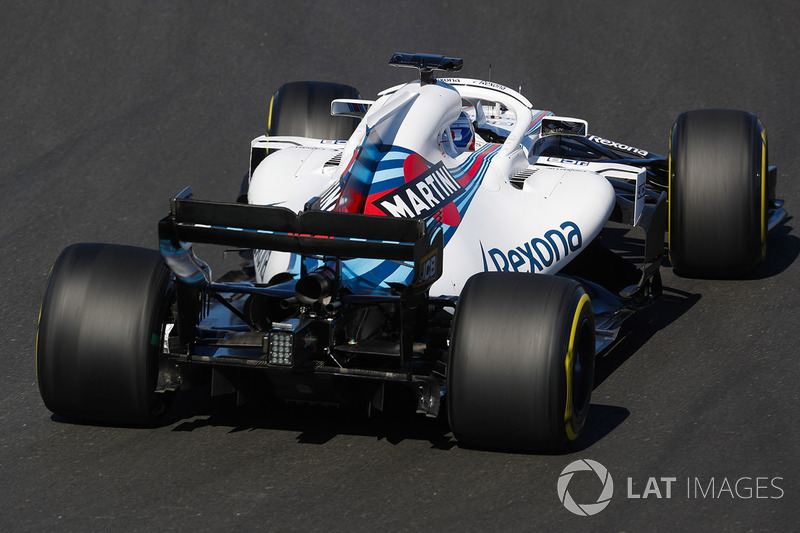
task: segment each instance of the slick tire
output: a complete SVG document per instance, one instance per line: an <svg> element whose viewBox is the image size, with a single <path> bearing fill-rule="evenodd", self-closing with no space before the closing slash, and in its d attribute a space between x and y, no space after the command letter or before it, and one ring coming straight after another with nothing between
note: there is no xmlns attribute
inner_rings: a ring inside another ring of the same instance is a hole
<svg viewBox="0 0 800 533"><path fill-rule="evenodd" d="M124 425L149 425L167 408L168 393L155 393L158 373L158 357L171 294L171 277L158 252L134 247L102 244L76 244L65 249L56 260L48 280L40 314L36 351L37 376L40 393L46 407L54 413L75 421Z"/></svg>
<svg viewBox="0 0 800 533"><path fill-rule="evenodd" d="M754 114L730 110L698 110L680 114L671 131L669 201L669 250L672 266L679 275L703 278L734 278L749 275L766 256L766 196L767 148L765 130Z"/></svg>
<svg viewBox="0 0 800 533"><path fill-rule="evenodd" d="M469 279L461 293L452 330L448 365L447 400L450 427L459 442L470 447L515 450L530 452L557 451L578 437L587 417L594 380L595 345L594 313L588 295L578 283L570 279L545 275L514 273L479 273Z"/></svg>
<svg viewBox="0 0 800 533"><path fill-rule="evenodd" d="M357 99L361 96L356 88L347 85L327 82L303 81L283 84L270 100L267 130L267 136L296 136L329 140L348 140L359 124L359 119L349 117L335 117L331 115L331 101L340 98ZM247 193L249 189L250 174L246 174L242 181L237 201L241 203L247 203ZM251 161L251 174L255 166L267 153L262 153L259 159Z"/></svg>
<svg viewBox="0 0 800 533"><path fill-rule="evenodd" d="M268 121L268 136L298 136L311 138L345 140L350 137L359 123L359 119L348 117L335 117L331 115L331 100L342 98L358 99L360 94L356 88L347 85L325 82L304 81L283 84L271 99Z"/></svg>

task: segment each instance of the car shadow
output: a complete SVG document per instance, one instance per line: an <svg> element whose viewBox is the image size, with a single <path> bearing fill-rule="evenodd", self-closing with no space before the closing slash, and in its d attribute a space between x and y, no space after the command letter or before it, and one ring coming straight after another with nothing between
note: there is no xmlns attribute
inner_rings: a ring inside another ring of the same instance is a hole
<svg viewBox="0 0 800 533"><path fill-rule="evenodd" d="M181 393L170 411L162 422L161 426L173 426L171 430L177 432L189 432L208 427L228 428L229 435L245 431L271 430L296 433L296 443L307 445L323 445L340 435L352 435L369 437L395 445L407 440L428 441L433 449L448 450L457 445L448 426L445 406L440 412L440 416L435 418L416 413L412 408L402 408L395 406L385 412L368 413L367 409L345 406L295 404L272 401L255 404L237 405L234 397L210 398L210 391L206 388Z"/></svg>
<svg viewBox="0 0 800 533"><path fill-rule="evenodd" d="M601 384L640 349L651 338L659 331L667 327L685 313L701 299L701 295L687 292L664 286L661 298L632 316L623 325L617 339L610 349L600 355L597 359L595 371L594 385L595 389Z"/></svg>
<svg viewBox="0 0 800 533"><path fill-rule="evenodd" d="M325 445L338 436L344 435L368 437L394 445L407 441L427 441L432 449L447 451L457 448L496 453L521 453L515 450L491 449L461 445L454 437L448 425L446 413L442 412L438 418L433 418L411 412L378 413L371 416L355 408L295 405L274 403L268 408L258 408L251 406L236 406L232 403L212 401L201 399L202 405L177 406L163 423L174 432L191 432L210 427L227 428L228 434L255 431L279 431L296 433L295 441L301 445ZM622 407L592 403L590 409L591 415L589 421L578 439L565 449L553 452L537 452L536 455L563 455L588 449L611 433L629 417L630 412Z"/></svg>
<svg viewBox="0 0 800 533"><path fill-rule="evenodd" d="M769 278L780 274L789 268L796 260L800 252L800 238L792 234L793 227L787 224L794 218L789 216L782 224L769 232L767 238L767 251L765 260L756 270L753 274L752 278L757 280Z"/></svg>
<svg viewBox="0 0 800 533"><path fill-rule="evenodd" d="M586 424L579 436L573 444L558 455L580 452L593 446L615 430L630 416L630 411L623 407L610 405L596 404L590 404L589 413Z"/></svg>
<svg viewBox="0 0 800 533"><path fill-rule="evenodd" d="M792 234L793 227L788 224L794 218L790 216L778 226L769 231L767 235L767 246L766 255L764 259L751 274L743 279L752 280L763 280L779 275L789 268L797 259L800 254L800 238ZM670 268L668 249L664 248L664 268ZM678 277L684 277L679 273L675 272Z"/></svg>

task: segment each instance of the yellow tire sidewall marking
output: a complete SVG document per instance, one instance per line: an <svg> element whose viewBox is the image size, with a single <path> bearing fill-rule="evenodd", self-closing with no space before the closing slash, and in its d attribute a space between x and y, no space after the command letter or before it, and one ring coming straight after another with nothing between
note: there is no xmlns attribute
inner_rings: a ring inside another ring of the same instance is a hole
<svg viewBox="0 0 800 533"><path fill-rule="evenodd" d="M588 294L584 293L581 297L575 311L572 323L567 353L565 359L566 381L566 404L564 416L565 427L568 439L573 442L578 436L572 429L571 421L573 416L572 405L573 388L572 377L574 367L575 349L575 342L581 313L584 306L590 301Z"/></svg>
<svg viewBox="0 0 800 533"><path fill-rule="evenodd" d="M269 136L269 131L271 130L271 126L273 107L275 97L274 94L271 98L269 107L268 122L267 136Z"/></svg>

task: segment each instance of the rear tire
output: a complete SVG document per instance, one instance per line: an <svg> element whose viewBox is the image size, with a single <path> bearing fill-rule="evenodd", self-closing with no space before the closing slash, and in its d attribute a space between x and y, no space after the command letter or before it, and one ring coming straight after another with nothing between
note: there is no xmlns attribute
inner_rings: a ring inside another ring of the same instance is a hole
<svg viewBox="0 0 800 533"><path fill-rule="evenodd" d="M594 315L588 296L579 283L567 278L523 273L480 273L470 278L462 291L453 325L448 366L447 400L450 424L456 439L469 446L534 451L551 451L560 449L577 438L586 420L593 386L595 347Z"/></svg>
<svg viewBox="0 0 800 533"><path fill-rule="evenodd" d="M671 263L678 274L706 278L740 277L751 273L764 258L766 249L766 191L767 149L765 132L755 115L741 111L723 110L698 110L681 114L672 129L670 152L669 218L669 247Z"/></svg>
<svg viewBox="0 0 800 533"><path fill-rule="evenodd" d="M47 408L64 417L85 422L140 425L150 424L166 409L168 393L156 393L158 359L171 292L171 277L158 252L134 247L100 244L76 244L65 249L57 259L49 277L41 310L37 340L37 377L42 398Z"/></svg>

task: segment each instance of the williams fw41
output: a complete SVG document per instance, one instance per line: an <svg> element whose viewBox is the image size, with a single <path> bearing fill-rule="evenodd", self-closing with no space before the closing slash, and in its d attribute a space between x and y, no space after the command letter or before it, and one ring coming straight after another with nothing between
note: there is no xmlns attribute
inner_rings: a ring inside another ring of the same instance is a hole
<svg viewBox="0 0 800 533"><path fill-rule="evenodd" d="M64 249L52 269L43 301L36 348L39 389L47 408L77 422L144 425L154 422L176 391L202 384L214 395L234 394L258 404L265 398L304 403L361 404L380 411L389 397L406 398L421 414L446 416L455 437L465 446L529 451L558 450L576 439L587 421L596 356L613 344L624 320L662 294L660 269L666 256L678 274L702 278L745 277L764 259L768 231L787 216L775 194L776 169L768 165L766 131L754 114L729 110L699 110L681 114L672 126L669 157L591 134L586 121L536 109L522 94L494 82L451 77L463 60L426 54L394 54L389 64L419 70L419 79L382 91L375 100L363 100L355 88L334 83L298 82L283 84L270 100L267 134L252 140L249 169L235 203L196 199L189 188L172 198L170 212L158 223L160 251L105 244L76 244ZM220 245L239 253L242 265L216 279L193 249L193 242Z"/></svg>

